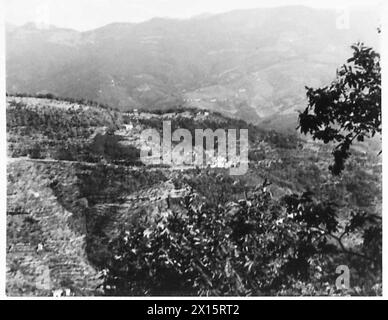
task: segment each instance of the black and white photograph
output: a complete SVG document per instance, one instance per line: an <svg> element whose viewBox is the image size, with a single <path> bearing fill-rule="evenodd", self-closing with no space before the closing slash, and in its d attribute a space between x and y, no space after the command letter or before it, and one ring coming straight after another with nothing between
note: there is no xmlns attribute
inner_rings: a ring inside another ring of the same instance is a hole
<svg viewBox="0 0 388 320"><path fill-rule="evenodd" d="M123 297L254 298L331 297L383 297L383 224L381 80L385 6L383 1L122 0L3 0L4 21L1 50L4 60L2 107L4 183L4 236L1 241L4 248L5 297L62 299ZM234 311L214 305L206 314L221 314ZM155 304L147 314L164 314ZM170 309L176 318L186 310Z"/></svg>

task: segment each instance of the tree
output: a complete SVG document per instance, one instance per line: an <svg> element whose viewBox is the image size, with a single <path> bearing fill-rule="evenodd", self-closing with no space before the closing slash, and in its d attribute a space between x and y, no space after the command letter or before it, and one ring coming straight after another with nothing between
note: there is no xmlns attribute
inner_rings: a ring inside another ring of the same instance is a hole
<svg viewBox="0 0 388 320"><path fill-rule="evenodd" d="M267 181L263 185L247 191L247 198L234 202L204 202L191 192L182 202L182 209L168 210L155 217L143 216L131 226L123 226L122 232L110 240L107 251L111 253L104 262L102 277L104 292L108 295L174 295L178 294L193 295L293 295L360 294L367 295L374 294L370 288L381 281L381 221L379 217L368 216L364 213L354 213L347 223L343 224L332 203L317 202L310 193L287 195L279 202L273 199L267 189ZM353 266L352 277L355 283L358 275L364 272L363 279L368 278L370 285L361 284L360 292L352 291L342 292L334 287L336 266L346 263ZM349 249L345 243L359 233L364 239L361 247ZM350 263L356 257L358 264Z"/></svg>
<svg viewBox="0 0 388 320"><path fill-rule="evenodd" d="M381 78L380 55L371 48L366 46L362 43L357 43L351 47L354 55L338 70L336 79L328 86L316 89L306 86L308 102L306 109L299 116L299 128L302 134L311 134L314 140L318 139L326 143L332 142L337 143L333 150L334 162L329 168L334 175L339 175L344 168L345 161L350 155L350 147L354 140L363 141L365 137L373 137L377 133L381 133Z"/></svg>
<svg viewBox="0 0 388 320"><path fill-rule="evenodd" d="M30 158L33 159L40 159L44 158L43 152L42 148L39 143L34 143L31 148L30 148L28 153Z"/></svg>

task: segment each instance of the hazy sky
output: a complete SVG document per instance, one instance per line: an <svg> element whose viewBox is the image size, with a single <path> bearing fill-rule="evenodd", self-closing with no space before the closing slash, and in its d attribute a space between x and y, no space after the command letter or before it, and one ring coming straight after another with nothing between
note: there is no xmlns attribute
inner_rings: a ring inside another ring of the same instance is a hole
<svg viewBox="0 0 388 320"><path fill-rule="evenodd" d="M10 23L20 25L30 22L45 23L78 30L86 30L98 27L114 22L140 22L155 17L185 18L204 13L215 13L224 12L236 9L255 8L283 5L300 4L309 5L315 7L325 7L340 8L349 4L374 4L381 3L381 0L269 0L5 0L5 20Z"/></svg>

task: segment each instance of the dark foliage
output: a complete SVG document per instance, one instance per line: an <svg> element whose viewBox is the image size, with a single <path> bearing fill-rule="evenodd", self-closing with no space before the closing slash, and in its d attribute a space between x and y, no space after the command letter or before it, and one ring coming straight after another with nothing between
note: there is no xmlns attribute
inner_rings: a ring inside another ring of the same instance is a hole
<svg viewBox="0 0 388 320"><path fill-rule="evenodd" d="M333 141L336 145L333 151L334 164L329 167L333 174L338 175L343 171L345 161L350 155L350 147L355 140L362 141L368 137L372 137L377 133L381 133L381 80L380 55L360 42L352 46L353 56L337 72L337 78L328 86L316 89L306 87L309 104L305 111L299 115L299 128L302 134L311 134L314 139L322 140L325 144Z"/></svg>
<svg viewBox="0 0 388 320"><path fill-rule="evenodd" d="M373 228L377 228L378 224L377 218L364 214L355 214L346 226L342 226L332 203L316 202L310 193L285 197L281 203L273 200L264 185L247 195L247 199L235 202L217 203L204 203L196 201L196 194L191 194L183 202L184 211L167 211L155 220L145 217L129 229L123 229L122 234L109 242L109 250L112 254L103 275L105 293L111 295L266 295L295 294L318 295L342 293L334 288L336 262L351 263L354 256L360 257L359 265L352 263L355 275L372 262L370 269L381 276L381 238L377 232L372 236L371 230L363 228L368 224ZM353 234L357 230L363 230L364 244L356 251L349 250L343 243L344 238ZM376 250L368 251L368 246L372 243L377 243ZM364 294L371 291L370 287L363 287L359 289ZM373 285L379 280L377 275L370 280Z"/></svg>

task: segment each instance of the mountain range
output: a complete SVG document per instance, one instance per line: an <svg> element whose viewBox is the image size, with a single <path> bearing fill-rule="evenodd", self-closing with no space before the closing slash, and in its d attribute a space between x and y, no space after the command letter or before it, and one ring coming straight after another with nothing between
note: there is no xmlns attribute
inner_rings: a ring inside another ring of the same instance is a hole
<svg viewBox="0 0 388 320"><path fill-rule="evenodd" d="M342 12L296 6L288 7L241 10L220 14L202 15L186 20L157 18L141 23L113 23L97 29L83 32L51 26L41 29L31 23L21 26L6 25L6 84L8 93L50 93L61 97L82 98L105 103L122 111L137 109L155 110L181 106L201 108L250 121L255 123L276 117L287 117L306 106L305 86L320 86L329 83L335 76L336 69L351 55L350 45L358 40L378 49L378 10L373 8L349 11L349 25L341 25Z"/></svg>

